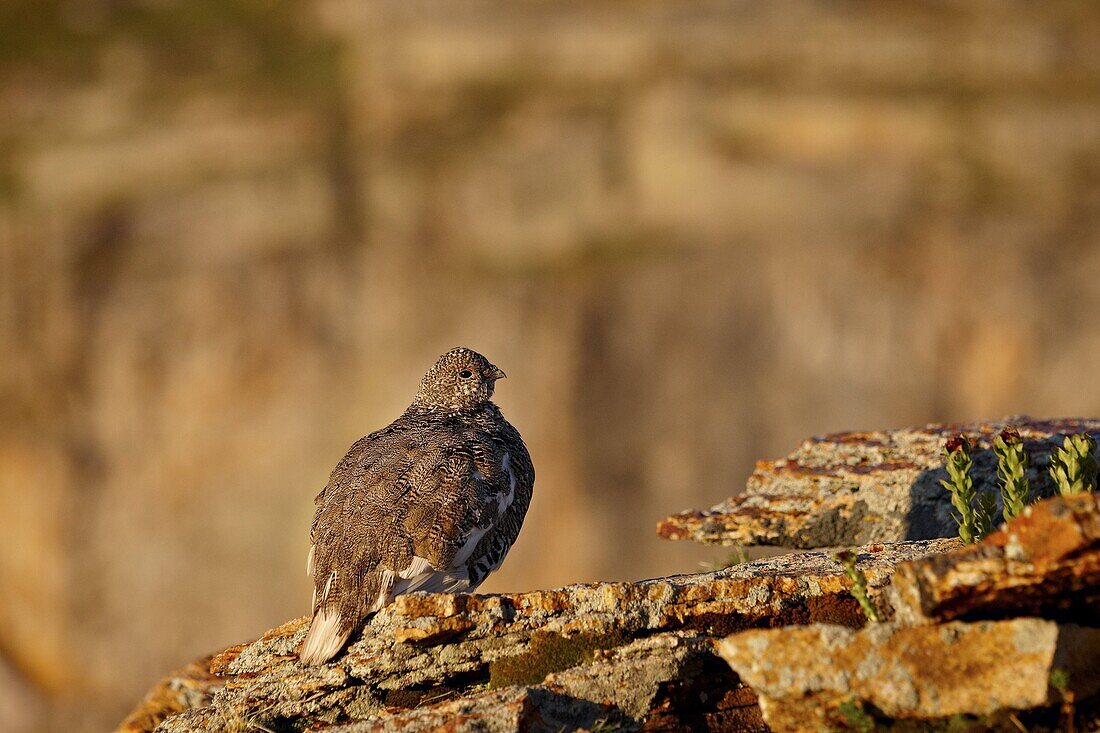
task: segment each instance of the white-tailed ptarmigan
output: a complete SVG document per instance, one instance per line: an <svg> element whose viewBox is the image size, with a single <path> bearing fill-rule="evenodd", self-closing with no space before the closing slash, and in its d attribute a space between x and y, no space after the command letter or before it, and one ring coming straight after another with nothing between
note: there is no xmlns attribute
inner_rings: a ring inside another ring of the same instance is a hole
<svg viewBox="0 0 1100 733"><path fill-rule="evenodd" d="M473 591L499 566L518 535L532 495L534 468L521 436L492 401L495 382L506 375L478 352L458 347L441 356L423 378L412 404L391 424L358 440L334 469L324 490L316 497L307 570L314 580L313 620L299 653L304 663L321 664L336 655L359 625L397 596L416 591L439 592Z"/></svg>

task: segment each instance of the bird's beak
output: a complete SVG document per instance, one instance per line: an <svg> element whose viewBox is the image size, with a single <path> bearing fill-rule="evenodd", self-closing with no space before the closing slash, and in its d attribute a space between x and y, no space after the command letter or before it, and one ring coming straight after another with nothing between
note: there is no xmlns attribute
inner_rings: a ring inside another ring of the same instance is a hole
<svg viewBox="0 0 1100 733"><path fill-rule="evenodd" d="M488 377L494 381L499 379L506 378L506 375L504 371L494 365L489 372Z"/></svg>

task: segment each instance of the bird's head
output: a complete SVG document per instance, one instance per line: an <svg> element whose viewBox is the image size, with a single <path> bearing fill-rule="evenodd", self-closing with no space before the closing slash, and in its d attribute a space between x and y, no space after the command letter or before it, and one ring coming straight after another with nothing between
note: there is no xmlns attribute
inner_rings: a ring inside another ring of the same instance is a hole
<svg viewBox="0 0 1100 733"><path fill-rule="evenodd" d="M480 354L468 348L457 347L442 355L421 380L414 403L417 407L456 410L473 409L491 400L496 380L506 377L505 373Z"/></svg>

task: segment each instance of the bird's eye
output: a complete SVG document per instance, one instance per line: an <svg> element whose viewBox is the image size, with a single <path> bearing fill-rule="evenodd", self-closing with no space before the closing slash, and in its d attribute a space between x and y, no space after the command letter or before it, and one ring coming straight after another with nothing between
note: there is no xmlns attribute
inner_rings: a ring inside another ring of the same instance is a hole
<svg viewBox="0 0 1100 733"><path fill-rule="evenodd" d="M459 374L460 377L465 379L472 377L472 371L468 369L463 369Z"/></svg>

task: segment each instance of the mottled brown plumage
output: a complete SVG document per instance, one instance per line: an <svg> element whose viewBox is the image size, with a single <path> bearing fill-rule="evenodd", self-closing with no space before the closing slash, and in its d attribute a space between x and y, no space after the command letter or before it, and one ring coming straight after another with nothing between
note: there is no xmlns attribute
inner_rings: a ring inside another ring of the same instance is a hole
<svg viewBox="0 0 1100 733"><path fill-rule="evenodd" d="M395 422L357 441L332 473L325 489L316 497L317 508L311 530L311 548L307 567L315 582L312 625L300 651L301 660L315 664L325 662L340 650L352 632L370 615L403 593L472 591L500 565L517 536L531 498L534 474L530 456L518 432L506 421L492 399L495 381L505 374L479 353L458 347L444 354L424 377L410 407Z"/></svg>

